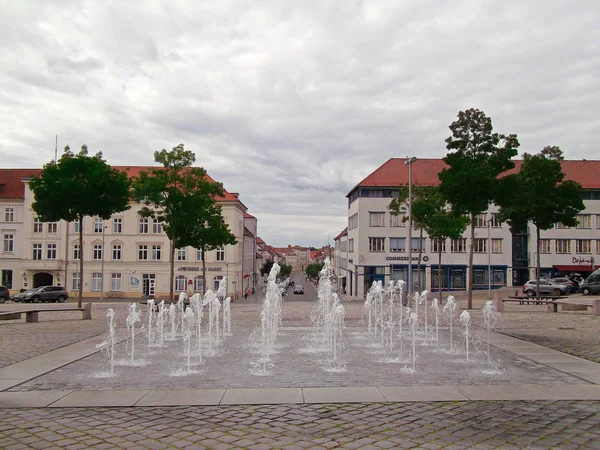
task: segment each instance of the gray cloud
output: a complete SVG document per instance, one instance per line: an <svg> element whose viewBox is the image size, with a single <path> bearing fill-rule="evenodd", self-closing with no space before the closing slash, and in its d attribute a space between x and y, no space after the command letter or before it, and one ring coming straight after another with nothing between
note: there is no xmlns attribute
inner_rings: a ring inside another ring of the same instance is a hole
<svg viewBox="0 0 600 450"><path fill-rule="evenodd" d="M448 127L459 110L477 106L492 117L496 131L518 134L523 151L534 152L549 144L561 146L569 159L594 158L600 131L599 106L600 22L595 1L550 0L538 7L534 2L466 0L457 4L438 1L257 2L225 0L200 2L13 2L0 5L0 54L4 60L0 75L0 149L4 166L23 167L40 166L54 155L54 135L59 134L59 146L87 144L91 151L101 150L111 165L151 164L153 151L183 143L196 152L198 162L231 191L239 192L243 201L259 219L260 235L275 246L291 243L318 245L344 228L347 208L345 193L389 158L416 154L426 157L444 157Z"/></svg>

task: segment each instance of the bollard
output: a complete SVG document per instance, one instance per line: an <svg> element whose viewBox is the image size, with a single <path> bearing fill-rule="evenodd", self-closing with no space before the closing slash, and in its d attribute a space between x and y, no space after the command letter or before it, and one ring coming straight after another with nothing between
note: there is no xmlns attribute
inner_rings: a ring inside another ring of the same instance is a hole
<svg viewBox="0 0 600 450"><path fill-rule="evenodd" d="M495 291L494 294L494 302L497 312L504 312L504 304L500 296L498 291Z"/></svg>

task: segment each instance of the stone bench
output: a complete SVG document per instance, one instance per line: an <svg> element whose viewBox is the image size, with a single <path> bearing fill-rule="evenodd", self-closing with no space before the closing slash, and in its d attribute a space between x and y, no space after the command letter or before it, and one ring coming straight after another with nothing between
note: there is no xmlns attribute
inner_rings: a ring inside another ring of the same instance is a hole
<svg viewBox="0 0 600 450"><path fill-rule="evenodd" d="M50 312L56 312L77 311L82 312L82 320L92 320L92 303L87 303L81 308L76 307L72 308L41 309L20 310L14 311L0 312L0 320L6 320L21 319L23 313L25 314L27 323L39 322L39 313Z"/></svg>
<svg viewBox="0 0 600 450"><path fill-rule="evenodd" d="M496 292L494 300L495 307L498 312L504 312L504 302L513 302L521 304L525 304L546 305L548 312L554 313L558 312L558 306L560 303L562 311L586 310L590 307L593 316L600 316L600 299L592 300L591 303L587 303L570 301L563 301L562 299L567 297L552 297L536 298L532 297L522 298L501 298Z"/></svg>

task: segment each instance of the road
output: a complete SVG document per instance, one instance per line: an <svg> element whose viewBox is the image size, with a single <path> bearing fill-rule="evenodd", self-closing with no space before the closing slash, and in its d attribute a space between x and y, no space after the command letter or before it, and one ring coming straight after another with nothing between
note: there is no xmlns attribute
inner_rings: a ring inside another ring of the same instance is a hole
<svg viewBox="0 0 600 450"><path fill-rule="evenodd" d="M293 294L293 288L289 287L284 296L284 301L317 302L317 294L316 290L312 284L305 279L305 274L299 271L294 271L291 275L291 280L297 285L303 285L305 293L303 294Z"/></svg>

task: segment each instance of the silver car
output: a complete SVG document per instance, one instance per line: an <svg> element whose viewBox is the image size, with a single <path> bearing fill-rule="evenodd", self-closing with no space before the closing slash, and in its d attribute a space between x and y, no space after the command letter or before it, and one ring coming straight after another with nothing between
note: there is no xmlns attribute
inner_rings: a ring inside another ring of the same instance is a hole
<svg viewBox="0 0 600 450"><path fill-rule="evenodd" d="M557 290L561 295L566 295L568 289L566 285L559 284L547 279L540 279L540 287L539 291L540 295L550 295ZM523 287L523 292L530 297L535 296L537 293L536 286L537 288L537 280L528 280Z"/></svg>

